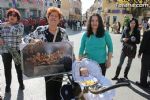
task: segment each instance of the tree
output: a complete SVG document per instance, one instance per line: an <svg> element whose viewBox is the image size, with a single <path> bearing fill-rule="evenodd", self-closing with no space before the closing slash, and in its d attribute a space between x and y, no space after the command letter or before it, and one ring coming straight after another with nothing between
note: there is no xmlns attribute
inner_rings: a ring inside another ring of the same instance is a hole
<svg viewBox="0 0 150 100"><path fill-rule="evenodd" d="M129 16L124 16L123 28L124 27L125 28L128 24L130 20Z"/></svg>

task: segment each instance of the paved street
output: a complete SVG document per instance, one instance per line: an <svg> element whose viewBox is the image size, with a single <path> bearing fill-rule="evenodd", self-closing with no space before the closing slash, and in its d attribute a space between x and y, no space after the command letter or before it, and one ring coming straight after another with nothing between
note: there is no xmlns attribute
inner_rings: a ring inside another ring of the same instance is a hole
<svg viewBox="0 0 150 100"><path fill-rule="evenodd" d="M5 86L5 82L3 65L2 60L0 55L0 78L2 95L4 98L4 100L45 100L45 85L44 78L25 79L24 82L25 86L25 90L22 92L18 90L19 86L17 80L16 74L14 66L14 62L13 64L12 71L13 74L12 79L11 89L11 93L6 93L4 92ZM114 99L112 100L150 100L150 94L149 94L142 89L133 84L130 85L132 86L130 87L121 87L116 89L116 95ZM117 65L119 61L120 54L121 48L120 38L120 34L111 34L113 41L114 47L114 51L111 68L108 69L106 75L107 78L110 79L114 76ZM140 59L136 58L133 61L129 74L129 80L133 83L138 80L139 82L140 70L140 66L141 64ZM82 36L82 32L76 32L72 31L69 29L67 29L67 31L69 35L69 39L72 41L74 41L74 51L76 55L77 56L79 49L80 44L80 40ZM126 62L127 59L126 59L123 66L120 76L121 77L123 77L123 74ZM114 85L116 81L112 81L113 83ZM86 30L84 29L84 27L82 31Z"/></svg>

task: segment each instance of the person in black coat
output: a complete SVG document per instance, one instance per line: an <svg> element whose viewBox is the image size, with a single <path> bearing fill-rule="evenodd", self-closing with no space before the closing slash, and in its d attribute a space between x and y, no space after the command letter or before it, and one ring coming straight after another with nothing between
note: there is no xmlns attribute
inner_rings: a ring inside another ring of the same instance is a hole
<svg viewBox="0 0 150 100"><path fill-rule="evenodd" d="M136 84L141 86L145 88L150 87L148 83L147 77L148 79L148 72L150 75L150 28L148 30L144 32L143 38L140 46L138 57L140 58L142 54L141 65L141 69L140 78L140 82L136 82ZM150 26L150 18L148 22L149 26Z"/></svg>
<svg viewBox="0 0 150 100"><path fill-rule="evenodd" d="M128 60L127 65L124 72L124 78L128 79L128 73L130 69L133 58L135 58L137 46L135 45L140 43L140 31L138 29L138 21L134 18L132 18L128 24L127 28L123 31L121 41L123 43L123 47L121 52L120 61L117 67L116 73L114 77L113 76L112 80L117 80L121 70L122 66L122 64L123 64L126 57L128 57Z"/></svg>

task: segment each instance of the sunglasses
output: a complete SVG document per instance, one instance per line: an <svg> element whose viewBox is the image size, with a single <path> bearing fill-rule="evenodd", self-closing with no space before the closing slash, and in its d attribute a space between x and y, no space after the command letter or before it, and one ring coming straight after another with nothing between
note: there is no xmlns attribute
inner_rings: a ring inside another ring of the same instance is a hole
<svg viewBox="0 0 150 100"><path fill-rule="evenodd" d="M17 17L17 14L9 14L9 16Z"/></svg>

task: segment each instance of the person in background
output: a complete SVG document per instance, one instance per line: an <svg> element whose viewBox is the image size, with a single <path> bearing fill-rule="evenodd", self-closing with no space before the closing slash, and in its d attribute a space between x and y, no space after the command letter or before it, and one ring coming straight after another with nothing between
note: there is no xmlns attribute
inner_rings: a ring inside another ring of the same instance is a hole
<svg viewBox="0 0 150 100"><path fill-rule="evenodd" d="M143 38L140 46L138 57L140 58L142 54L141 65L141 69L140 78L140 82L136 82L136 84L141 86L145 88L150 88L149 84L150 85L149 83L148 85L148 74L150 74L150 27L148 30L144 32ZM150 26L150 18L148 21L148 25Z"/></svg>
<svg viewBox="0 0 150 100"><path fill-rule="evenodd" d="M119 21L117 22L117 26L116 33L119 34L120 34L120 31L121 25Z"/></svg>
<svg viewBox="0 0 150 100"><path fill-rule="evenodd" d="M110 31L109 30L109 26L110 27L109 21L107 21L106 24L106 30Z"/></svg>
<svg viewBox="0 0 150 100"><path fill-rule="evenodd" d="M20 23L21 16L18 10L14 8L10 8L7 12L6 14L8 21L4 22L5 23L0 24L0 30L1 28L0 33L1 37L0 42L0 46L1 46L0 50L2 57L2 62L3 60L5 74L6 84L5 92L10 92L11 88L10 88L12 76L11 77L12 60L13 59L15 61L13 57L13 56L6 47L8 47L18 52L18 54L20 53L19 46L22 41L22 39L21 41L24 31L24 27L22 23ZM19 89L22 90L24 90L23 77L22 73L21 64L18 64L15 62L15 66L18 78L19 85L20 85Z"/></svg>
<svg viewBox="0 0 150 100"><path fill-rule="evenodd" d="M57 42L66 41L70 40L68 38L68 36L64 28L58 27L58 25L62 17L62 13L59 8L53 7L51 7L47 9L46 15L48 23L48 25L41 26L37 27L35 31L26 36L25 35L24 42L28 43L32 43L40 41L47 42ZM47 76L45 77L46 93L46 100L61 100L60 91L60 87L61 89L62 83L63 75L58 75L58 77L54 76ZM72 65L67 65L70 66Z"/></svg>
<svg viewBox="0 0 150 100"><path fill-rule="evenodd" d="M123 64L126 57L128 57L128 61L124 72L124 78L128 79L128 73L130 69L133 58L135 58L136 52L136 51L137 46L135 45L140 43L140 31L138 29L138 21L134 18L132 18L129 23L127 27L127 29L126 27L122 34L121 41L123 43L123 47L121 51L120 60L118 65L117 68L115 76L111 79L113 80L117 80L121 70L122 66L122 64Z"/></svg>
<svg viewBox="0 0 150 100"><path fill-rule="evenodd" d="M86 57L95 61L98 62L102 70L102 73L105 77L106 69L107 67L108 69L111 65L111 61L113 50L113 46L111 38L108 32L104 30L104 25L102 19L100 15L96 13L94 13L94 14L90 16L87 27L87 31L83 34L83 36L81 40L81 43L79 53L79 59L81 59L85 57ZM107 46L108 48L108 53L107 50Z"/></svg>
<svg viewBox="0 0 150 100"><path fill-rule="evenodd" d="M117 32L117 22L115 21L112 26L112 33L116 34Z"/></svg>
<svg viewBox="0 0 150 100"><path fill-rule="evenodd" d="M146 19L144 19L142 23L143 27L143 32L145 32L148 28L148 23Z"/></svg>

